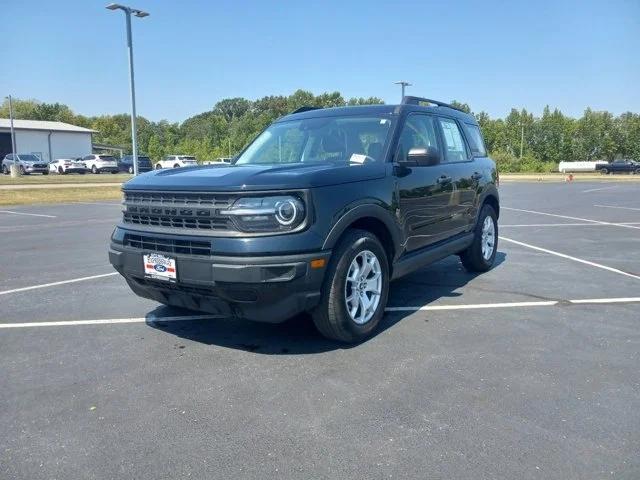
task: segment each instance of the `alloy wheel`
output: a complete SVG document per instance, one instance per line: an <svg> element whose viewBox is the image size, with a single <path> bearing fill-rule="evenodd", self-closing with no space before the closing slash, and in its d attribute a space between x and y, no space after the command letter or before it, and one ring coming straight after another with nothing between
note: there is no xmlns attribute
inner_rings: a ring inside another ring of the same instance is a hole
<svg viewBox="0 0 640 480"><path fill-rule="evenodd" d="M374 253L368 250L365 250L358 253L351 263L347 273L344 296L345 303L347 311L352 320L358 325L362 325L366 323L372 318L376 311L380 302L382 289L382 270L380 262Z"/></svg>

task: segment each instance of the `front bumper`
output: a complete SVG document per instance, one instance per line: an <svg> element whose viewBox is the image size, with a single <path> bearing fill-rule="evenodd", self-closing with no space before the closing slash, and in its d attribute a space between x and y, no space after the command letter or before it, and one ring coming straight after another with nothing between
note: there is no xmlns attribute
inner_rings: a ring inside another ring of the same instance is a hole
<svg viewBox="0 0 640 480"><path fill-rule="evenodd" d="M233 256L207 256L160 252L176 259L177 279L176 283L144 277L143 255L156 252L126 246L112 241L109 252L109 261L124 278L136 295L173 306L269 323L278 323L316 306L320 301L322 282L331 252L327 251L291 255ZM325 267L311 268L311 260L323 259Z"/></svg>
<svg viewBox="0 0 640 480"><path fill-rule="evenodd" d="M25 166L24 169L26 173L40 173L49 172L49 168L47 167L39 167Z"/></svg>

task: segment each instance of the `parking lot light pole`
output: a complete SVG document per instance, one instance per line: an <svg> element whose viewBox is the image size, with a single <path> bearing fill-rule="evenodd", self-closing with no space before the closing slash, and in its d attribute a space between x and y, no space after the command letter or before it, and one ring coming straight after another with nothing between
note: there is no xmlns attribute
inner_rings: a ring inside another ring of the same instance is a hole
<svg viewBox="0 0 640 480"><path fill-rule="evenodd" d="M131 108L132 151L134 175L138 175L137 135L136 122L135 88L134 73L132 40L131 23L131 13L140 19L150 15L149 13L118 4L112 3L105 7L110 10L122 10L125 14L126 21L127 43L129 65Z"/></svg>
<svg viewBox="0 0 640 480"><path fill-rule="evenodd" d="M7 96L9 105L10 127L12 147L12 152L14 155L12 163L10 166L10 171L11 177L15 177L19 176L19 170L16 164L15 159L15 155L17 155L16 144L15 132L14 127L14 120L12 103L12 99L11 95Z"/></svg>
<svg viewBox="0 0 640 480"><path fill-rule="evenodd" d="M394 84L401 85L401 96L402 94L401 100L401 102L405 95L405 88L409 86L412 86L412 84L406 81L397 81L399 82L394 82Z"/></svg>

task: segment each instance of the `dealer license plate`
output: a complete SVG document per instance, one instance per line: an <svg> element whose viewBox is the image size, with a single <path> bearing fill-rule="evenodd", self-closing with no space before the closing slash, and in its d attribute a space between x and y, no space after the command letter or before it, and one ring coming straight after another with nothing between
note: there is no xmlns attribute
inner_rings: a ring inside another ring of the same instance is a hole
<svg viewBox="0 0 640 480"><path fill-rule="evenodd" d="M143 256L144 271L145 276L156 279L176 282L177 276L176 259L160 254L148 254Z"/></svg>

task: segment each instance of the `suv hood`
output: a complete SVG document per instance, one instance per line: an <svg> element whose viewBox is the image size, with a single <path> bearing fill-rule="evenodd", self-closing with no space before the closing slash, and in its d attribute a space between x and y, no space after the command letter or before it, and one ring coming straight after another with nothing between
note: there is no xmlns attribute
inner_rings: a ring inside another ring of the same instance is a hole
<svg viewBox="0 0 640 480"><path fill-rule="evenodd" d="M367 164L338 165L334 164L299 164L262 166L256 165L236 166L223 164L184 168L157 170L140 175L124 184L124 189L223 191L244 191L311 188L369 180L384 177L386 170L386 164L381 162L374 162Z"/></svg>

